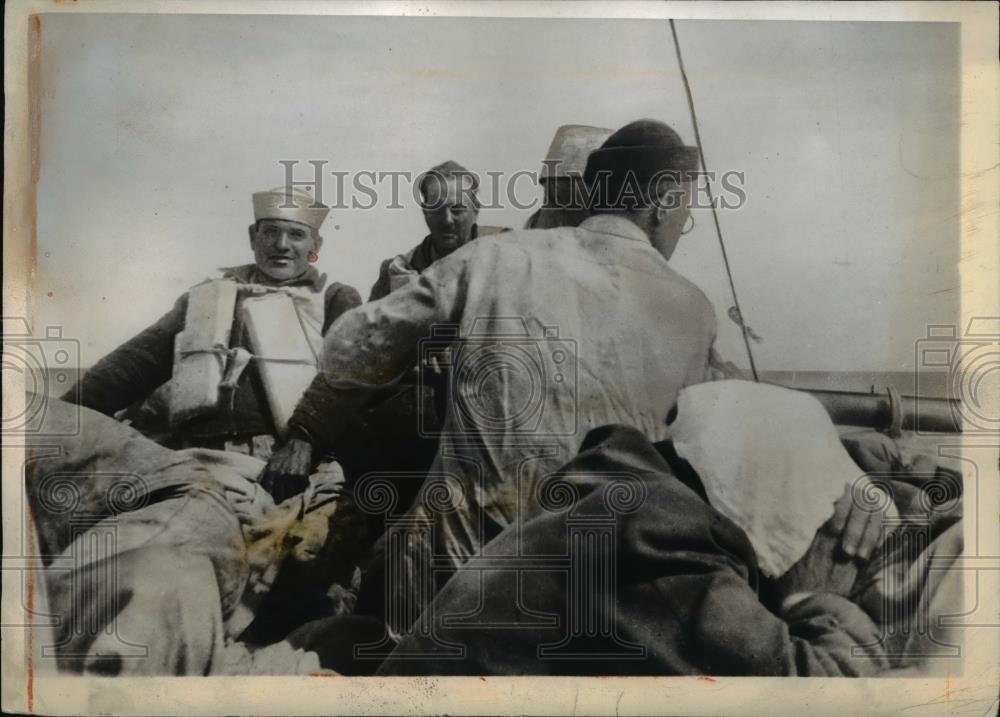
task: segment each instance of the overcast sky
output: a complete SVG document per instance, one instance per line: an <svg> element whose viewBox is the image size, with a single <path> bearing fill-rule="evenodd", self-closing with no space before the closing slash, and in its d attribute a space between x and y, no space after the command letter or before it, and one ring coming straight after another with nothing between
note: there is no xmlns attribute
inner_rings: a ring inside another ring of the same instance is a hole
<svg viewBox="0 0 1000 717"><path fill-rule="evenodd" d="M252 261L247 238L252 192L283 183L280 159L325 160L330 171L421 171L449 157L478 172L537 170L557 126L573 122L615 128L643 116L667 121L693 144L693 134L667 21L117 15L42 15L41 173L38 188L38 326L61 324L65 335L80 339L86 366L166 312L181 293L219 267ZM745 171L746 205L719 215L745 317L763 341L753 345L758 366L770 370L895 370L912 368L915 343L932 323L954 323L958 312L958 26L938 24L683 21L677 24L710 169ZM382 259L410 248L426 234L419 208L404 195L405 209L334 210L326 221L320 269L367 295ZM683 239L673 264L705 290L717 308L720 351L740 365L747 365L738 330L726 314L732 304L710 213L699 209L694 230ZM528 210L483 210L480 223L520 227Z"/></svg>

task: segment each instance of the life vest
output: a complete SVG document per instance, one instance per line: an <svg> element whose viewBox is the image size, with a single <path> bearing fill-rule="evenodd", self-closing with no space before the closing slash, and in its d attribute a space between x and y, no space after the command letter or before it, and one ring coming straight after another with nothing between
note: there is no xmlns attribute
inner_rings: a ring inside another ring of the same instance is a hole
<svg viewBox="0 0 1000 717"><path fill-rule="evenodd" d="M324 294L305 287L273 287L257 284L244 284L226 278L207 281L189 290L184 329L176 335L169 407L171 425L176 427L193 418L218 410L225 391L234 389L244 370L254 361L263 386L276 433L279 437L285 432L288 420L302 395L317 373L322 341ZM245 329L250 348L238 345L242 331L233 330L238 326Z"/></svg>

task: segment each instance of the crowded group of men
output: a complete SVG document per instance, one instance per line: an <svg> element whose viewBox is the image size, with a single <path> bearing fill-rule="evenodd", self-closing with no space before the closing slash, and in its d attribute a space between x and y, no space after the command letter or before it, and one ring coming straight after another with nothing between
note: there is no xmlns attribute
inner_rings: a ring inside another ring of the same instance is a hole
<svg viewBox="0 0 1000 717"><path fill-rule="evenodd" d="M900 486L882 511L864 510L851 492L879 463L870 447L844 446L822 408L802 393L744 381L736 371L721 371L714 351L715 311L703 292L669 265L690 216L691 174L698 169L698 152L662 121L638 120L616 130L574 125L559 128L542 172L545 203L520 230L480 225L475 175L451 160L428 170L418 183L428 235L409 251L382 261L366 303L353 287L331 282L315 269L328 210L314 197L287 187L253 195L252 264L231 267L183 295L165 316L95 364L63 398L104 429L174 470L171 455L240 473L263 510L243 532L252 558L262 529L284 514L297 525L312 514L318 537L283 529L283 556L267 581L222 579L230 558L205 563L227 643L244 645L249 656L278 646L316 657L310 668L350 674L674 674L874 675L891 666L872 565L883 557L883 520L917 503ZM192 539L171 542L170 558L145 553L128 580L153 580L135 622L179 610L171 625L192 626L191 604L202 592L178 599L177 585L190 585L194 571L184 563ZM162 671L216 674L221 663L211 644L202 652L176 645L185 629L166 635L147 626L141 632ZM67 669L127 672L142 661L108 660L111 642L77 637ZM574 536L582 523L604 536L586 577L575 574ZM756 452L735 460L719 442ZM286 665L261 661L256 670L298 671ZM164 530L195 524L173 518Z"/></svg>

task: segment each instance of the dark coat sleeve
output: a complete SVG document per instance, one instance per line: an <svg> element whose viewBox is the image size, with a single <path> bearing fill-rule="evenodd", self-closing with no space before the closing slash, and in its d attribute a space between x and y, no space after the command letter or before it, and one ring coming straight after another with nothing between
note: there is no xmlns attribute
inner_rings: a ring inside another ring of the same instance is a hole
<svg viewBox="0 0 1000 717"><path fill-rule="evenodd" d="M580 498L561 512L540 511L523 523L510 526L482 551L488 556L571 556L573 528L592 517L594 525L614 523L613 542L577 565L614 565L615 580L600 580L595 573L582 585L557 560L548 570L540 560L514 578L514 570L462 569L442 588L429 612L435 622L432 637L407 636L380 669L381 674L441 674L826 675L870 675L887 666L875 624L858 606L839 596L816 593L779 615L760 600L755 554L745 534L680 479L649 441L635 429L619 426L596 429L586 438L580 454L560 472ZM640 506L630 512L615 509L610 484L625 476L641 498ZM412 652L441 653L443 645L465 645L465 656L411 660ZM600 619L574 637L572 625L585 625L594 605L602 606L612 628L600 629ZM504 625L502 641L485 625ZM549 627L538 617L546 615L555 617Z"/></svg>
<svg viewBox="0 0 1000 717"><path fill-rule="evenodd" d="M640 627L632 634L650 637L663 621L670 623L676 637L671 641L648 641L650 655L658 665L681 667L680 674L788 676L871 676L888 666L875 624L860 607L839 595L816 593L777 615L765 606L747 580L745 566L722 558L722 551L656 550L657 572L671 572L655 579L650 586L637 583L625 587L622 605L630 623Z"/></svg>
<svg viewBox="0 0 1000 717"><path fill-rule="evenodd" d="M381 263L378 277L371 289L368 301L373 301L386 297L391 291L391 284L389 276L389 267L391 263L391 259L386 259Z"/></svg>
<svg viewBox="0 0 1000 717"><path fill-rule="evenodd" d="M323 331L324 335L335 320L345 312L362 304L360 295L355 288L348 285L334 282L326 289L325 300L325 311Z"/></svg>
<svg viewBox="0 0 1000 717"><path fill-rule="evenodd" d="M97 362L62 398L110 416L144 398L172 377L175 336L183 329L187 305L187 293L178 299L173 308L156 322Z"/></svg>

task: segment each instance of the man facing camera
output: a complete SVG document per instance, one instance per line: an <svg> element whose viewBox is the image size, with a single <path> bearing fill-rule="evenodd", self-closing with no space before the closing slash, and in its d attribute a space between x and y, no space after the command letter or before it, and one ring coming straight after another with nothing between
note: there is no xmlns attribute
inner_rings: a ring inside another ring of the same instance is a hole
<svg viewBox="0 0 1000 717"><path fill-rule="evenodd" d="M457 163L450 160L433 167L419 178L418 183L424 217L429 233L418 245L405 253L382 262L378 278L370 293L369 301L380 299L409 282L435 262L478 237L505 232L504 228L477 225L480 203L477 195L478 179L474 174Z"/></svg>
<svg viewBox="0 0 1000 717"><path fill-rule="evenodd" d="M276 436L283 431L288 403L293 405L315 371L324 331L345 311L362 303L355 288L328 280L313 267L323 243L319 230L329 210L306 193L279 188L253 194L254 223L249 228L249 239L255 262L220 270L219 276L197 285L180 297L168 314L97 362L64 397L110 416L142 402L159 389L169 424L160 440L174 447L202 447L236 451L268 459Z"/></svg>

